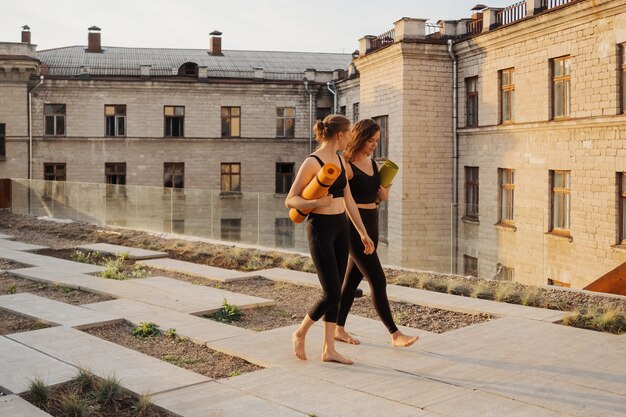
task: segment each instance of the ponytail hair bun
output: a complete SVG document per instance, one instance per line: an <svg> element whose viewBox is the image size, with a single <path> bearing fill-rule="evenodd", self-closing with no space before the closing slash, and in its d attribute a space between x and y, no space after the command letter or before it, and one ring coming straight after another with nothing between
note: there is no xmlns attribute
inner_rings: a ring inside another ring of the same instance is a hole
<svg viewBox="0 0 626 417"><path fill-rule="evenodd" d="M323 121L319 120L313 125L313 131L316 137L316 141L320 143L326 140L333 138L338 132L349 130L351 121L342 115L332 114L325 117Z"/></svg>

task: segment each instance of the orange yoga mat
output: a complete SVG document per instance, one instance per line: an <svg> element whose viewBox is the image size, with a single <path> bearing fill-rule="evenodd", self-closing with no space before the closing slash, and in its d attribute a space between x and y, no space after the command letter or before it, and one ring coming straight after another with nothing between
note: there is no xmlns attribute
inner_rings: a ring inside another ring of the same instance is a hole
<svg viewBox="0 0 626 417"><path fill-rule="evenodd" d="M329 187L333 184L340 174L341 170L337 165L330 163L326 163L318 172L316 175L304 189L301 195L305 200L312 200L320 198L326 195ZM304 210L300 210L292 208L289 213L291 220L296 223L301 223L313 209Z"/></svg>

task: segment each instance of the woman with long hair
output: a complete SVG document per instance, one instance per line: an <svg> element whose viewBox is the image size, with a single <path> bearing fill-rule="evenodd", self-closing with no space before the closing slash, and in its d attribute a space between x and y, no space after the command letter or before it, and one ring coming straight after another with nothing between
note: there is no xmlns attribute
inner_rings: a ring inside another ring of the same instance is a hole
<svg viewBox="0 0 626 417"><path fill-rule="evenodd" d="M315 122L314 130L319 146L302 164L286 199L286 207L301 210L312 210L307 219L306 228L311 256L317 272L323 292L322 298L315 303L292 336L294 355L306 361L305 340L308 331L313 324L323 317L323 330L324 334L322 360L349 364L353 363L335 350L334 342L341 288L349 256L349 233L348 220L345 214L346 210L361 241L364 253L373 253L375 244L368 236L351 193L345 172L345 164L342 157L336 153L348 144L351 122L342 115L329 115L322 121ZM341 173L324 197L313 200L305 200L300 194L325 163L332 163L342 168Z"/></svg>
<svg viewBox="0 0 626 417"><path fill-rule="evenodd" d="M350 227L350 257L345 278L343 283L335 339L352 344L360 344L359 340L348 334L345 330L345 325L348 313L353 303L357 288L364 276L368 281L371 291L372 302L379 316L391 335L393 346L400 347L409 346L416 342L418 338L405 335L398 329L394 322L386 292L386 277L376 251L370 253L364 252L364 246L359 238L360 234L354 227ZM352 193L368 235L372 238L376 248L378 244L378 210L377 201L384 201L388 199L389 189L381 186L377 163L370 157L375 151L380 137L380 127L373 119L365 119L356 123L352 130L351 140L347 146L344 156L347 161L346 171Z"/></svg>

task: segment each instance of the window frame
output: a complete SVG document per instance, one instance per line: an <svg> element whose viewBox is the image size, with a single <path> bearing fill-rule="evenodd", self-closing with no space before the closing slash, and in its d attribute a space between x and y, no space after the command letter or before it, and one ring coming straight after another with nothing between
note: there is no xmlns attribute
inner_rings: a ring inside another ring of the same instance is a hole
<svg viewBox="0 0 626 417"><path fill-rule="evenodd" d="M550 60L551 88L551 112L552 120L560 120L569 119L571 116L571 56L566 54L565 56L554 58ZM562 107L563 115L556 115L556 108L557 104L556 95L557 88L556 87L557 83L563 83L562 94ZM561 70L563 75L557 76L555 70L556 66L558 62L563 62Z"/></svg>
<svg viewBox="0 0 626 417"><path fill-rule="evenodd" d="M185 186L185 162L163 162L163 189L179 189L184 190ZM181 185L176 187L176 178L181 176ZM171 175L170 181L172 185L171 186L167 186L168 181L166 175ZM182 172L176 172L176 168L182 168Z"/></svg>
<svg viewBox="0 0 626 417"><path fill-rule="evenodd" d="M67 108L65 103L44 103L44 136L53 137L61 137L66 136L67 130ZM53 109L55 106L63 106L63 112L47 112L47 109ZM53 121L53 133L48 133L48 120L50 117ZM60 119L63 120L63 133L58 133L59 121Z"/></svg>
<svg viewBox="0 0 626 417"><path fill-rule="evenodd" d="M296 107L276 107L276 138L295 138L295 127ZM288 130L287 123L291 119L290 133ZM292 115L288 116L286 113L287 109L292 111ZM279 110L282 110L282 114L279 114ZM280 129L283 132L279 132Z"/></svg>
<svg viewBox="0 0 626 417"><path fill-rule="evenodd" d="M63 162L43 162L43 176L44 182L43 198L52 199L60 196L65 197L65 183L67 180L67 163ZM48 167L53 167L52 179L47 177L51 174L46 173ZM57 172L61 171L59 168L63 168L62 169L62 175Z"/></svg>
<svg viewBox="0 0 626 417"><path fill-rule="evenodd" d="M560 236L571 237L571 170L550 170L550 233ZM556 225L555 217L557 212L555 207L556 203L556 193L563 195L561 210L561 214L564 227L559 227L562 225ZM563 178L562 183L563 187L556 187L556 180L557 174L562 174ZM569 188L565 187L569 184Z"/></svg>
<svg viewBox="0 0 626 417"><path fill-rule="evenodd" d="M479 212L479 186L480 182L479 166L465 166L465 210L464 219L472 221L478 221L480 213ZM476 174L475 178L470 178L469 174L475 172ZM469 201L472 196L475 196L470 203ZM469 191L475 191L471 194Z"/></svg>
<svg viewBox="0 0 626 417"><path fill-rule="evenodd" d="M288 194L292 184L295 178L295 162L276 162L276 173L275 194ZM278 167L289 167L291 168L290 172L280 172Z"/></svg>
<svg viewBox="0 0 626 417"><path fill-rule="evenodd" d="M498 224L510 226L514 226L515 222L515 170L508 168L498 168ZM510 202L509 208L506 218L504 214L504 197L506 193L510 194L509 200ZM507 174L510 174L507 179ZM508 180L511 182L506 182Z"/></svg>
<svg viewBox="0 0 626 417"><path fill-rule="evenodd" d="M477 257L473 257L466 254L463 254L464 275L467 276L471 276L477 278L478 278L478 259ZM472 265L470 264L473 264L473 268L471 270Z"/></svg>
<svg viewBox="0 0 626 417"><path fill-rule="evenodd" d="M514 80L515 68L511 67L499 71L500 91L500 124L510 124L515 123L515 113L514 109L515 99L515 85ZM505 120L505 101L508 102L509 118ZM504 84L504 74L508 74L509 84ZM505 100L505 94L508 98Z"/></svg>
<svg viewBox="0 0 626 417"><path fill-rule="evenodd" d="M221 138L241 138L241 106L221 106ZM233 135L233 120L236 120L239 132L238 135ZM233 109L238 109L238 115L232 115ZM228 114L223 113L227 109Z"/></svg>
<svg viewBox="0 0 626 417"><path fill-rule="evenodd" d="M164 105L164 138L185 138L184 128L184 124L186 111L185 106L171 105ZM178 135L173 135L173 123L174 119L180 120L180 128L179 126L180 134ZM182 115L176 113L178 109L182 109ZM167 114L168 109L172 108L172 114Z"/></svg>
<svg viewBox="0 0 626 417"><path fill-rule="evenodd" d="M6 159L6 124L4 123L0 123L0 161L5 161Z"/></svg>
<svg viewBox="0 0 626 417"><path fill-rule="evenodd" d="M126 198L126 191L127 167L126 162L106 162L105 165L106 198ZM118 168L123 167L123 173L118 172ZM115 178L118 181L111 181ZM118 180L122 178L121 182Z"/></svg>
<svg viewBox="0 0 626 417"><path fill-rule="evenodd" d="M359 120L360 114L360 102L356 102L354 103L353 104L353 123L355 123Z"/></svg>
<svg viewBox="0 0 626 417"><path fill-rule="evenodd" d="M473 76L465 78L466 98L466 127L471 128L479 126L479 93L478 84L479 76ZM469 87L471 82L474 82L475 87L475 91L470 91ZM470 114L470 103L474 101L474 112Z"/></svg>
<svg viewBox="0 0 626 417"><path fill-rule="evenodd" d="M105 137L126 137L126 109L126 105L120 105L108 104L104 106L105 124ZM113 119L113 130L112 135L109 129L109 119ZM113 114L107 114L107 108L113 108ZM119 134L120 126L120 120L123 126L123 133ZM118 114L118 110L123 108L123 114Z"/></svg>
<svg viewBox="0 0 626 417"><path fill-rule="evenodd" d="M618 245L626 245L626 212L625 214L626 206L626 172L617 172L617 186L618 208L618 240L617 238Z"/></svg>
<svg viewBox="0 0 626 417"><path fill-rule="evenodd" d="M220 240L225 241L241 242L241 218L221 218L220 221ZM228 237L232 234L235 238ZM225 230L225 225L227 227ZM226 236L224 235L226 231Z"/></svg>
<svg viewBox="0 0 626 417"><path fill-rule="evenodd" d="M220 165L220 190L221 194L230 194L241 193L241 179L242 181L241 162L221 162ZM238 177L238 189L233 190L233 177ZM228 189L224 189L224 178L228 176ZM232 169L235 165L238 167L238 172L233 172ZM225 173L224 169L227 165L229 167L229 171Z"/></svg>
<svg viewBox="0 0 626 417"><path fill-rule="evenodd" d="M619 66L620 94L621 98L620 103L620 114L626 114L626 43L619 44Z"/></svg>

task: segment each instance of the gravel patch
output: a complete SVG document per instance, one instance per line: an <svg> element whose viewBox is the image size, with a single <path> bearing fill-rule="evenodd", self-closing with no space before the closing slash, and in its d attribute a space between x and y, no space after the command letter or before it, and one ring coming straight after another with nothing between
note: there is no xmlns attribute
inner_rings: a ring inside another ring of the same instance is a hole
<svg viewBox="0 0 626 417"><path fill-rule="evenodd" d="M4 310L0 310L0 336L10 334L36 330L51 327L48 324L30 319Z"/></svg>

